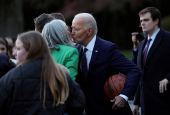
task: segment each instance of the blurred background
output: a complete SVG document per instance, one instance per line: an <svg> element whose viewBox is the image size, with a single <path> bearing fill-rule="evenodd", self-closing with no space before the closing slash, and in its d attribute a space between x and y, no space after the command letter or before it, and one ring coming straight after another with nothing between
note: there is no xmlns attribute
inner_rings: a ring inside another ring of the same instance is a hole
<svg viewBox="0 0 170 115"><path fill-rule="evenodd" d="M74 16L78 13L87 12L92 14L95 18L97 22L98 28L98 36L106 40L113 42L117 44L124 55L130 59L131 57L132 48L131 33L138 31L139 23L139 19L138 14L141 9L151 6L159 9L162 15L162 26L165 30L170 31L170 9L169 4L170 6L170 0L0 0L0 38L10 37L16 40L17 34L30 30L34 30L34 23L33 19L43 13L49 13L58 12L63 14L66 20L67 25L71 26L72 20Z"/></svg>

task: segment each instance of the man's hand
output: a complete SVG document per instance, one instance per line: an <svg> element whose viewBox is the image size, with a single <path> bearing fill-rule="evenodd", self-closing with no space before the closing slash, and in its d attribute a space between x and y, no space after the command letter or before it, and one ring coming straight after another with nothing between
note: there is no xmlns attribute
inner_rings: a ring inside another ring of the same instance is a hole
<svg viewBox="0 0 170 115"><path fill-rule="evenodd" d="M136 35L139 33L135 32L131 34L133 35L132 36L133 48L136 49L137 49L137 45L139 45L141 41L136 40Z"/></svg>
<svg viewBox="0 0 170 115"><path fill-rule="evenodd" d="M139 105L134 105L133 110L132 111L133 115L139 115Z"/></svg>
<svg viewBox="0 0 170 115"><path fill-rule="evenodd" d="M112 100L110 101L115 103L114 104L112 107L112 109L116 110L124 107L126 103L126 101L123 97L119 96L117 96Z"/></svg>
<svg viewBox="0 0 170 115"><path fill-rule="evenodd" d="M159 82L160 86L159 84L159 92L162 93L167 90L167 84L170 82L165 78Z"/></svg>

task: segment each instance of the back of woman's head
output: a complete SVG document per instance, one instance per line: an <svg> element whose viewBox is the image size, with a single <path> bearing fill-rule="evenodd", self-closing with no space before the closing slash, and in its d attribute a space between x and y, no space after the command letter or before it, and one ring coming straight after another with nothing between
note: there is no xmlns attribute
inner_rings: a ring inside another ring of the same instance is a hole
<svg viewBox="0 0 170 115"><path fill-rule="evenodd" d="M27 58L26 58L25 62L26 62L38 59L42 59L42 64L41 81L40 94L40 98L41 100L42 84L44 84L44 87L43 106L45 109L46 91L46 84L47 82L49 86L53 96L53 104L54 106L60 104L65 103L63 102L67 99L69 90L67 81L66 76L61 66L60 66L54 61L52 57L49 49L45 41L40 33L33 31L29 31L31 32L26 32L19 35L17 39L18 39L22 42L23 46L28 52ZM60 83L60 87L59 85Z"/></svg>
<svg viewBox="0 0 170 115"><path fill-rule="evenodd" d="M6 49L6 54L3 55L6 55L10 58L11 57L9 51L8 43L5 39L1 38L0 39L0 44L4 45ZM5 50L5 49L4 48L4 50Z"/></svg>
<svg viewBox="0 0 170 115"><path fill-rule="evenodd" d="M65 22L64 22L60 20L54 20L50 22L45 25L43 29L42 34L46 41L48 46L50 49L54 49L59 50L60 48L56 45L58 44L65 45L69 46L74 47L74 45L72 41L70 40L66 26Z"/></svg>
<svg viewBox="0 0 170 115"><path fill-rule="evenodd" d="M49 50L45 41L40 33L34 31L30 31L28 32L22 33L18 35L17 39L18 39L23 43L23 47L27 50L25 51L28 51L28 54L26 60L29 61L37 59L41 59L44 58L45 53L46 55L50 55L49 52Z"/></svg>

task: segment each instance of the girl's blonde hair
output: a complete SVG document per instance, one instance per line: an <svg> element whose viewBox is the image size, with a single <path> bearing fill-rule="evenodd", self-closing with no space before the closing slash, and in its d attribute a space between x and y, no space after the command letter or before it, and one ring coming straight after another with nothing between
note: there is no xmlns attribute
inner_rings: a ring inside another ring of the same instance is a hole
<svg viewBox="0 0 170 115"><path fill-rule="evenodd" d="M53 96L53 106L60 104L63 104L66 100L68 98L69 92L68 81L67 83L66 75L63 69L63 67L55 62L53 59L49 49L45 41L40 33L34 31L30 31L18 35L17 39L21 41L23 43L23 47L28 51L28 54L26 59L23 63L38 59L42 59L42 69L41 78L40 97L40 101L41 99L42 86L44 83L44 91L43 102L43 106L45 109L46 91L46 84L47 82L49 86Z"/></svg>

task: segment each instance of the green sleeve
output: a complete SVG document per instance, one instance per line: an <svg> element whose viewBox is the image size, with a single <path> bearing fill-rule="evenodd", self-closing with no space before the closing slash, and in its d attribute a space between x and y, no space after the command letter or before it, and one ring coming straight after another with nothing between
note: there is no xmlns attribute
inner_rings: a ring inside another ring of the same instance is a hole
<svg viewBox="0 0 170 115"><path fill-rule="evenodd" d="M70 51L68 55L69 55L66 64L65 62L65 67L67 67L67 68L70 72L71 79L72 78L75 82L76 78L77 74L78 74L78 69L77 71L78 67L79 56L78 51L75 47L74 50Z"/></svg>

